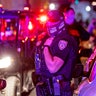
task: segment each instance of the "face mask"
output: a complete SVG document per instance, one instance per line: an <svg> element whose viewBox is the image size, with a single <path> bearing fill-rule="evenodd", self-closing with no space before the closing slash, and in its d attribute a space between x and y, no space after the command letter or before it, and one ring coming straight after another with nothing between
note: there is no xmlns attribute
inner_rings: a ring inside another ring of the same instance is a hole
<svg viewBox="0 0 96 96"><path fill-rule="evenodd" d="M65 22L70 25L71 24L74 22L75 18L75 16L74 15L70 15L70 16L65 18Z"/></svg>
<svg viewBox="0 0 96 96"><path fill-rule="evenodd" d="M49 36L53 37L62 32L65 26L64 21L61 20L61 21L54 23L48 22L47 25L47 29ZM48 25L48 23L49 23L49 24Z"/></svg>
<svg viewBox="0 0 96 96"><path fill-rule="evenodd" d="M47 26L47 30L50 37L51 36L52 37L57 35L58 32L57 29L56 25L52 25L50 22L50 26Z"/></svg>

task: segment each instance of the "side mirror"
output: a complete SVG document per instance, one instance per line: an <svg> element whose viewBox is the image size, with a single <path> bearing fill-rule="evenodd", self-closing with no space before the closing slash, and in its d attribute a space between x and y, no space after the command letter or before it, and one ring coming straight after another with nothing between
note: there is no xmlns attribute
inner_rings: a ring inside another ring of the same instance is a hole
<svg viewBox="0 0 96 96"><path fill-rule="evenodd" d="M2 79L0 79L0 90L4 89L6 86L6 80Z"/></svg>

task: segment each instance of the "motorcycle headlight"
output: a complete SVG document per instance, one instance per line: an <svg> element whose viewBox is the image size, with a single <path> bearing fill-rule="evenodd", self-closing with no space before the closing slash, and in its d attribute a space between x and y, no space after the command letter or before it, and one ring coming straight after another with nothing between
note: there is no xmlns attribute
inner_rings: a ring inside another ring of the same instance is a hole
<svg viewBox="0 0 96 96"><path fill-rule="evenodd" d="M9 67L12 63L12 61L11 57L4 57L0 59L0 68L5 68Z"/></svg>

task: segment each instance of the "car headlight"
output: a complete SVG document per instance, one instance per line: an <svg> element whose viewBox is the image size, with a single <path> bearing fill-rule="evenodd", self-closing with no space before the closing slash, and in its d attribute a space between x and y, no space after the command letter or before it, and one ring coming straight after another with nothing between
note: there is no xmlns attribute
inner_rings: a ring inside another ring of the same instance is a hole
<svg viewBox="0 0 96 96"><path fill-rule="evenodd" d="M11 57L4 57L0 59L0 68L5 68L9 67L12 63L12 61Z"/></svg>

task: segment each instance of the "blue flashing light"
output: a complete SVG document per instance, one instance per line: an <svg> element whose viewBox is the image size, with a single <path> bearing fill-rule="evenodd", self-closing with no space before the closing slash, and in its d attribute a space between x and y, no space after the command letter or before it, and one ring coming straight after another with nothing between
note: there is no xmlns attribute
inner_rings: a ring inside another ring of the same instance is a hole
<svg viewBox="0 0 96 96"><path fill-rule="evenodd" d="M75 0L75 1L76 6L79 2L79 0Z"/></svg>

